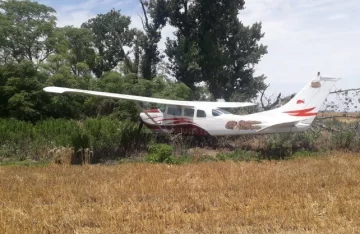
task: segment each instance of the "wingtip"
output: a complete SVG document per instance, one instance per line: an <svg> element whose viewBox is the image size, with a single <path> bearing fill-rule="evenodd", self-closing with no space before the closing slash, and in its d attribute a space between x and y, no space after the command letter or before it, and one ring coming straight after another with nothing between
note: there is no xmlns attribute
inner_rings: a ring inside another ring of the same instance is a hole
<svg viewBox="0 0 360 234"><path fill-rule="evenodd" d="M46 92L55 93L63 93L67 90L64 88L52 86L48 86L50 87L46 87L42 89Z"/></svg>

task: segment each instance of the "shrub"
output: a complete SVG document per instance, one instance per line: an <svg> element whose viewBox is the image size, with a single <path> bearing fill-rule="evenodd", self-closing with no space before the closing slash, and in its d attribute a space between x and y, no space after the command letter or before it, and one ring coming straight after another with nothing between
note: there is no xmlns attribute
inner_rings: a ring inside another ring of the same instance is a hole
<svg viewBox="0 0 360 234"><path fill-rule="evenodd" d="M286 157L291 156L293 152L292 149L292 141L290 136L289 138L289 134L276 134L269 136L266 140L266 145L264 150L264 154L266 158L271 159L283 159Z"/></svg>
<svg viewBox="0 0 360 234"><path fill-rule="evenodd" d="M348 131L341 131L334 134L332 136L333 147L335 147L335 149L351 149L352 144L355 139L355 132L350 130L346 130Z"/></svg>
<svg viewBox="0 0 360 234"><path fill-rule="evenodd" d="M292 146L294 152L299 151L318 151L320 147L320 146L316 144L318 142L316 142L319 138L321 136L320 131L315 132L309 131L304 131L306 132L302 132L294 134L291 136Z"/></svg>
<svg viewBox="0 0 360 234"><path fill-rule="evenodd" d="M151 134L138 131L138 124L133 122L113 120L109 118L90 118L82 122L78 121L61 119L49 119L32 124L27 122L11 119L0 119L0 159L11 157L18 158L22 160L29 158L37 160L44 159L44 154L47 155L48 150L58 147L74 148L74 153L80 149L84 149L88 148L92 150L96 158L112 158L123 157L132 153L146 148L147 143L152 139Z"/></svg>
<svg viewBox="0 0 360 234"><path fill-rule="evenodd" d="M173 148L171 145L165 144L151 144L148 148L149 153L147 157L146 156L146 161L153 163L167 163L172 164L176 163L176 159L175 158L172 154L173 152Z"/></svg>
<svg viewBox="0 0 360 234"><path fill-rule="evenodd" d="M229 160L236 161L248 161L259 160L260 158L258 153L253 151L241 150L235 150L237 151L229 152L222 152L217 154L216 157L218 160L223 161Z"/></svg>

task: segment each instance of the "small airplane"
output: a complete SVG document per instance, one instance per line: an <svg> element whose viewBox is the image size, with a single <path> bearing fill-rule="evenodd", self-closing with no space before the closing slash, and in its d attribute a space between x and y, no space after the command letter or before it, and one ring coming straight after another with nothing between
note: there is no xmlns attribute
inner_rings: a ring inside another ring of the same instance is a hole
<svg viewBox="0 0 360 234"><path fill-rule="evenodd" d="M300 132L309 129L312 123L326 98L339 78L323 77L318 73L317 77L311 81L286 104L276 109L245 115L238 115L232 114L220 108L236 108L256 105L249 102L209 102L172 100L139 96L75 89L51 86L43 89L44 91L54 93L70 93L92 95L102 97L130 100L139 102L163 104L163 108L145 110L140 113L141 123L146 125L155 133L159 133L163 132L187 135L202 136L250 135L255 134L260 134L294 132Z"/></svg>

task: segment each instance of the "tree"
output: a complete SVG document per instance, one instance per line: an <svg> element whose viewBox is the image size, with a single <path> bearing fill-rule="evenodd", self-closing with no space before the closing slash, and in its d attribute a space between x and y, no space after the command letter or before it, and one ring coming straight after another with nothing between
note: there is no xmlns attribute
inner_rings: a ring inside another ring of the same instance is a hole
<svg viewBox="0 0 360 234"><path fill-rule="evenodd" d="M56 17L54 16L55 10L52 8L35 2L27 1L29 0L23 1L10 0L8 1L0 1L0 54L2 62L5 63L10 62L14 60L18 62L25 60L27 60L38 63L43 61L54 51L54 40L53 36L55 28L55 24Z"/></svg>
<svg viewBox="0 0 360 234"><path fill-rule="evenodd" d="M194 2L187 0L168 0L167 2L168 18L168 23L178 29L175 33L175 40L171 40L167 37L165 52L169 59L170 64L169 68L177 80L183 83L192 89L194 89L196 83L201 81L201 71L197 60L199 59L199 52L196 40L197 17L194 10Z"/></svg>
<svg viewBox="0 0 360 234"><path fill-rule="evenodd" d="M142 17L142 22L145 33L141 45L144 51L141 61L141 66L142 76L146 79L151 79L155 77L157 73L156 67L161 58L158 50L157 45L161 38L161 29L165 26L166 22L167 13L165 0L140 0L141 5L143 10L144 20ZM148 15L151 17L152 21L149 20Z"/></svg>
<svg viewBox="0 0 360 234"><path fill-rule="evenodd" d="M63 49L57 48L58 54L62 54L68 61L71 69L74 74L78 76L89 74L90 70L90 67L94 67L95 63L95 59L96 55L94 49L92 48L93 44L93 36L91 30L86 28L76 28L68 26L58 30L59 34L63 35L65 42L60 44L64 45Z"/></svg>
<svg viewBox="0 0 360 234"><path fill-rule="evenodd" d="M82 24L83 29L84 27L92 30L94 41L94 45L96 49L96 54L97 54L95 63L91 69L98 78L105 72L110 71L117 66L122 60L127 67L131 69L131 60L129 57L129 52L125 52L125 47L132 47L135 34L135 32L129 28L131 22L130 17L124 16L117 10L112 9L111 11L105 14L99 14L94 18L91 19L87 22Z"/></svg>
<svg viewBox="0 0 360 234"><path fill-rule="evenodd" d="M19 63L8 64L3 67L0 76L4 78L0 85L2 103L5 103L4 107L1 111L1 117L13 117L22 120L36 121L46 116L45 110L49 102L48 95L42 91L46 78L46 77L38 72L35 65L29 61L23 61Z"/></svg>
<svg viewBox="0 0 360 234"><path fill-rule="evenodd" d="M232 100L236 97L240 97L242 100L254 98L259 90L264 89L264 76L254 77L254 67L260 60L263 55L267 53L266 47L258 43L264 35L261 31L261 23L256 23L251 26L245 26L239 21L238 17L239 11L243 9L245 4L243 0L216 0L212 1L202 0L169 0L167 8L169 12L169 24L177 28L175 34L176 38L173 40L168 39L166 53L169 57L171 65L171 69L178 80L193 88L196 83L202 81L206 83L210 91L216 99L223 98L227 101Z"/></svg>

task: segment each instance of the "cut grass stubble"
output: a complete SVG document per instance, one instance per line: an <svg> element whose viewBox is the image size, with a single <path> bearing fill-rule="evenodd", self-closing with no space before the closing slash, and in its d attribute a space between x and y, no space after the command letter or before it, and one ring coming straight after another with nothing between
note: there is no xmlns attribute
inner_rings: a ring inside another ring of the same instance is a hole
<svg viewBox="0 0 360 234"><path fill-rule="evenodd" d="M304 158L285 161L245 162L213 162L183 165L174 165L137 163L108 166L67 166L29 167L0 167L0 233L42 233L46 232L77 233L164 233L205 233L224 232L228 233L251 232L315 233L322 232L350 233L360 229L360 157L356 155L338 153L331 156Z"/></svg>

